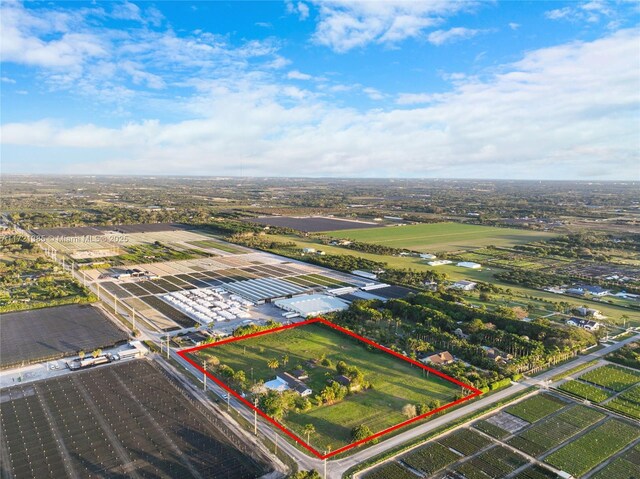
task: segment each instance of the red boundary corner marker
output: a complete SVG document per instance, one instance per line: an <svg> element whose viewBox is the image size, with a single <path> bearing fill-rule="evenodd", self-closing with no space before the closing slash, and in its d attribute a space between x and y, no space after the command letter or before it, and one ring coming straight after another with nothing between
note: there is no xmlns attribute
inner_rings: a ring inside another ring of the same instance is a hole
<svg viewBox="0 0 640 479"><path fill-rule="evenodd" d="M434 369L363 337L324 319L319 317L300 322L243 336L234 337L213 343L185 349L177 352L180 356L249 408L253 410L317 457L321 459L325 459L353 448L432 415L482 394L480 390L459 381ZM202 349L214 347L233 342L240 341L253 337L269 334L313 323L321 323L399 358L415 365L453 383L471 391L471 394L426 413L407 420L383 430L361 440L357 441L325 454L318 451L280 423L269 416L222 381L203 369L200 365L188 356L189 354Z"/></svg>

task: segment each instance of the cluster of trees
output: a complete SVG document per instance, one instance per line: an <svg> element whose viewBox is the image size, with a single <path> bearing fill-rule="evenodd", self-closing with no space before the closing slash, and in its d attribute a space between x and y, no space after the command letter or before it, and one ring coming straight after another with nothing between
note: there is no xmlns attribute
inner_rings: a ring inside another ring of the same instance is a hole
<svg viewBox="0 0 640 479"><path fill-rule="evenodd" d="M311 401L307 398L301 396L295 392L290 390L286 390L281 392L272 390L268 390L267 392L258 396L259 407L268 415L277 420L281 420L286 416L289 411L304 412L309 410L312 406Z"/></svg>
<svg viewBox="0 0 640 479"><path fill-rule="evenodd" d="M440 284L444 283L447 279L447 274L433 270L422 271L418 271L411 269L396 269L388 268L379 277L382 281L396 284L400 284L410 286L422 286L426 283L433 282Z"/></svg>
<svg viewBox="0 0 640 479"><path fill-rule="evenodd" d="M434 399L428 402L423 402L416 405L414 404L406 404L402 409L402 414L409 419L417 416L425 414L429 412L438 409L441 405L441 401Z"/></svg>
<svg viewBox="0 0 640 479"><path fill-rule="evenodd" d="M346 311L335 313L334 318L344 325L391 348L416 358L419 353L440 350L446 350L476 367L468 367L460 362L441 368L461 381L479 388L488 388L497 381L510 378L521 372L556 361L570 352L583 349L595 343L595 337L590 333L579 328L571 328L544 321L524 322L515 320L515 313L509 308L500 308L492 312L475 309L461 302L457 296L447 293L435 293L413 294L404 299L391 300L385 303L378 301L355 301ZM510 361L498 361L488 356L483 346L493 347L505 354L514 355Z"/></svg>
<svg viewBox="0 0 640 479"><path fill-rule="evenodd" d="M238 326L233 332L233 336L236 337L244 336L266 330L277 328L283 325L282 324L269 318L264 325L250 324Z"/></svg>
<svg viewBox="0 0 640 479"><path fill-rule="evenodd" d="M227 241L237 244L256 249L267 250L271 251L295 248L296 244L293 242L283 242L275 240L263 233L259 234L251 234L244 233L240 234L234 234L226 238Z"/></svg>
<svg viewBox="0 0 640 479"><path fill-rule="evenodd" d="M338 361L336 365L336 369L337 373L346 377L351 381L350 386L351 390L355 390L363 388L367 388L371 385L365 380L364 374L356 366L352 366L348 365L343 361Z"/></svg>
<svg viewBox="0 0 640 479"><path fill-rule="evenodd" d="M607 360L626 366L640 370L640 342L634 342L624 346L606 356Z"/></svg>

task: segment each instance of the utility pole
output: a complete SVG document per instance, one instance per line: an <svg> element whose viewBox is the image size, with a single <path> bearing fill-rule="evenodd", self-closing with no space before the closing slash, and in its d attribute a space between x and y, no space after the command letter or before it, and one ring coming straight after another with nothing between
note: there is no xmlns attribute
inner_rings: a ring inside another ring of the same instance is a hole
<svg viewBox="0 0 640 479"><path fill-rule="evenodd" d="M327 458L325 457L323 463L324 461L324 479L327 479ZM327 454L327 451L325 451L325 455Z"/></svg>
<svg viewBox="0 0 640 479"><path fill-rule="evenodd" d="M254 435L258 436L257 435L257 411L258 410L254 409ZM257 407L257 398L254 398L254 407L258 408ZM277 432L276 435L277 437Z"/></svg>
<svg viewBox="0 0 640 479"><path fill-rule="evenodd" d="M227 392L227 410L229 413L230 409L230 394L231 393Z"/></svg>
<svg viewBox="0 0 640 479"><path fill-rule="evenodd" d="M166 339L166 354L168 360L169 358L169 334L167 334Z"/></svg>
<svg viewBox="0 0 640 479"><path fill-rule="evenodd" d="M207 368L207 364L205 363L203 363L203 386L205 393L207 390L207 376L206 372Z"/></svg>

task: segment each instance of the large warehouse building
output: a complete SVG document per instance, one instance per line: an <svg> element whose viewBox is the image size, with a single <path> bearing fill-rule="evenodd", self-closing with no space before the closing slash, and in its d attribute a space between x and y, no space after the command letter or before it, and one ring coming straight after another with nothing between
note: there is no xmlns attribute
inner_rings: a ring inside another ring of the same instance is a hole
<svg viewBox="0 0 640 479"><path fill-rule="evenodd" d="M319 316L330 312L343 310L348 308L348 303L336 297L320 294L312 294L274 301L275 305L287 311L296 313L304 317L315 316Z"/></svg>

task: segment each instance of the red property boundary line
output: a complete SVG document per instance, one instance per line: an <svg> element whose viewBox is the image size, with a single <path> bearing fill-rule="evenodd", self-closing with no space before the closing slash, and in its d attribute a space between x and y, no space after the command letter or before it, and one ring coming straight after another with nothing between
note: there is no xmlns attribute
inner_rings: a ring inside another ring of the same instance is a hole
<svg viewBox="0 0 640 479"><path fill-rule="evenodd" d="M314 455L320 459L325 459L346 451L408 425L478 396L483 393L478 389L463 383L443 373L352 332L320 317L300 322L243 336L235 337L208 344L198 346L181 350L177 354L241 402L261 416ZM472 391L471 394L423 414L407 420L376 433L366 438L352 443L325 454L318 451L277 421L269 416L222 381L203 368L187 355L206 348L215 347L225 344L298 327L315 323L320 323L350 336L356 339L421 368L463 388Z"/></svg>

